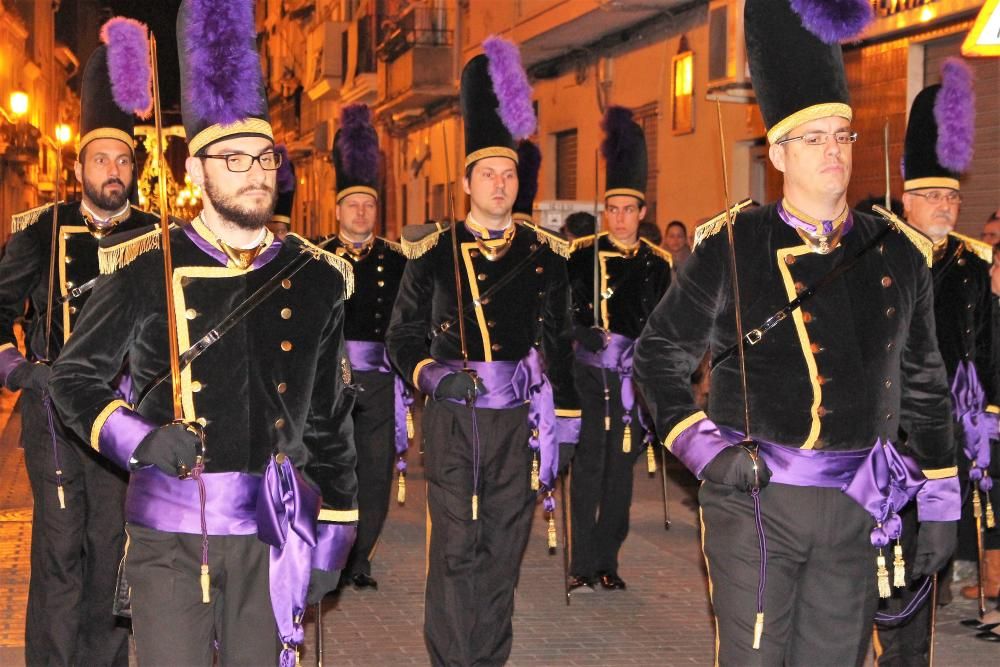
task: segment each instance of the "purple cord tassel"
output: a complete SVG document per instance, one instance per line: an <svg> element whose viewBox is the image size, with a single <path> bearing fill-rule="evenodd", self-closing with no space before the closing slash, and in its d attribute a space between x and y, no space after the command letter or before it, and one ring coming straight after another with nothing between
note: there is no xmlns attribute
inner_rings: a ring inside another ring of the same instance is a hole
<svg viewBox="0 0 1000 667"><path fill-rule="evenodd" d="M753 649L759 650L764 626L764 596L766 581L766 541L760 503L760 488L755 488L750 492L754 505L754 513L757 536L758 536L760 561L759 572L756 615L754 629Z"/></svg>
<svg viewBox="0 0 1000 667"><path fill-rule="evenodd" d="M49 430L52 442L52 448L58 500L60 505L60 509L66 509L65 496L63 482L63 472L61 468L58 449L51 398L46 391L43 395L42 401L46 412Z"/></svg>

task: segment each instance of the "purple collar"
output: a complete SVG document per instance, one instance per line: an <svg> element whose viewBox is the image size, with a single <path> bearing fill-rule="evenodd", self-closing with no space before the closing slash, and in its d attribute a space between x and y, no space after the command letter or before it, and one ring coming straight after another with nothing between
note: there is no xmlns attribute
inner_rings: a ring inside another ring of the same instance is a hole
<svg viewBox="0 0 1000 667"><path fill-rule="evenodd" d="M188 225L183 228L189 239L201 250L223 266L228 266L229 260L225 253L217 247L198 230L198 226L205 226L199 215ZM248 270L256 270L267 264L276 257L282 246L282 242L274 236L271 244L257 256L251 264Z"/></svg>
<svg viewBox="0 0 1000 667"><path fill-rule="evenodd" d="M848 207L842 220L803 220L804 215L789 205L783 199L778 201L776 206L779 217L788 225L812 236L828 236L833 234L839 225L843 225L842 235L848 234L853 226L853 215Z"/></svg>

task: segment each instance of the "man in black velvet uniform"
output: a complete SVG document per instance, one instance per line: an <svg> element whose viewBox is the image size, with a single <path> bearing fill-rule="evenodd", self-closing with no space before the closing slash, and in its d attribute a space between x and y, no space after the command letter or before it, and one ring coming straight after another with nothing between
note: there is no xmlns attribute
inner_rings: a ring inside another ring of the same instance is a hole
<svg viewBox="0 0 1000 667"><path fill-rule="evenodd" d="M510 120L500 115L489 59L520 62L515 46L493 37L484 44L487 55L476 56L464 68L461 84L462 111L465 122L465 190L471 199L469 215L455 226L433 225L404 229L403 247L409 258L386 339L393 365L429 397L422 421L430 526L424 636L433 665L504 664L511 650L514 591L539 489L550 494L545 500L549 512L560 443L575 443L579 413L572 384L566 263L553 249L569 254L566 241L511 219L511 209L518 190L517 158ZM451 234L456 234L469 371L464 370ZM513 104L526 106L533 125L530 100L518 99Z"/></svg>
<svg viewBox="0 0 1000 667"><path fill-rule="evenodd" d="M401 246L374 235L378 209L378 140L367 105L345 106L334 142L333 156L336 175L338 234L325 242L321 247L351 261L355 280L355 293L345 304L345 344L355 383L359 390L353 413L355 443L358 455L359 517L357 538L342 574L342 582L377 589L377 581L371 575L371 562L388 511L394 461L405 453L407 445L407 407L411 399L402 378L392 370L384 344L385 334L406 262ZM406 463L401 457L397 463L402 473Z"/></svg>
<svg viewBox="0 0 1000 667"><path fill-rule="evenodd" d="M131 474L125 508L129 543L123 569L129 585L137 658L142 665L276 664L293 664L305 606L335 587L354 536L357 485L350 423L349 368L343 357L343 302L353 286L349 264L291 234L279 242L265 226L271 219L279 155L275 152L255 47L252 10L213 22L218 6L204 0L184 0L177 20L182 79L182 110L190 154L186 166L193 182L205 191L203 212L188 225L171 231L173 301L168 304L157 228L100 249L105 276L52 373L50 388L62 418L97 451ZM267 284L274 289L180 372L181 419L175 421L170 379L156 384L170 364L166 308L175 311L178 348L183 351L212 332L242 303ZM140 401L127 403L106 387L126 358ZM238 52L248 69L212 79L216 61ZM224 86L236 74L244 81L236 90ZM201 460L199 430L204 436L205 458ZM294 263L295 272L279 273Z"/></svg>
<svg viewBox="0 0 1000 667"><path fill-rule="evenodd" d="M695 250L650 318L636 346L635 372L666 446L703 481L699 494L710 592L717 625L717 658L719 665L861 665L865 659L878 596L891 589L885 549L891 562L900 506L915 495L921 523L915 560L893 563L894 582L935 573L954 549L959 500L946 376L934 330L929 241L900 223L898 234L882 219L849 210L846 200L854 138L840 46L823 43L807 30L786 0L748 0L745 9L745 32L753 86L768 130L769 158L783 176L783 200L739 215L732 231L744 330L756 328L797 295L851 257L861 257L745 350L749 445L740 365L735 355L715 365L708 414L696 408L688 381L707 348L714 359L738 342L726 223L699 228ZM903 443L898 436L901 426L909 436Z"/></svg>
<svg viewBox="0 0 1000 667"><path fill-rule="evenodd" d="M98 275L98 239L155 223L155 218L131 206L129 197L134 191L133 113L119 108L112 97L106 45L101 44L90 57L84 70L81 93L81 139L75 173L83 187L82 202L58 204L57 248L51 247L55 205L48 205L14 216L12 234L0 266L0 380L11 391L21 390L22 441L33 498L31 573L26 620L25 660L28 665L128 665L128 632L119 626L111 610L117 569L124 547L124 501L127 478L94 453L56 419L49 426L46 390L51 364L70 336ZM25 338L30 363L18 352L13 322L24 313L25 300L30 299L36 315ZM46 335L50 255L55 254L51 334Z"/></svg>
<svg viewBox="0 0 1000 667"><path fill-rule="evenodd" d="M671 265L669 253L637 235L646 211L647 154L644 133L627 108L611 106L604 118L605 139L601 149L606 161L605 215L608 231L598 234L599 320L594 318L594 234L576 239L568 267L572 292L576 359L574 371L582 409L581 437L572 465L572 553L570 589L586 593L598 582L607 590L623 589L627 586L618 574L618 553L628 533L634 462L655 437L647 431L632 386L632 358L635 340L670 283Z"/></svg>

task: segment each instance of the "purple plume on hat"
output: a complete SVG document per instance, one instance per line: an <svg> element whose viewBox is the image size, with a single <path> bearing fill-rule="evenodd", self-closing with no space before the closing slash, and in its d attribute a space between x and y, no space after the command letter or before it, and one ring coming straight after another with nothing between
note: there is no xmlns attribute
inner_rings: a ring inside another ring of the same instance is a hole
<svg viewBox="0 0 1000 667"><path fill-rule="evenodd" d="M106 22L101 28L100 35L102 42L107 45L108 74L111 84L114 101L125 113L137 115L141 118L148 118L152 110L152 84L149 51L148 29L146 25L138 21L123 17L115 17Z"/></svg>
<svg viewBox="0 0 1000 667"><path fill-rule="evenodd" d="M274 151L281 155L281 163L277 171L277 189L279 193L284 193L293 191L296 185L295 178L294 166L289 154L287 148L284 144L277 144Z"/></svg>
<svg viewBox="0 0 1000 667"><path fill-rule="evenodd" d="M343 107L340 122L340 137L338 145L341 155L342 166L348 178L353 182L373 184L377 182L379 153L377 135L372 124L371 108L364 104L354 104Z"/></svg>
<svg viewBox="0 0 1000 667"><path fill-rule="evenodd" d="M259 92L263 84L259 57L255 47L254 6L252 0L191 0L185 29L189 72L190 98L196 115L213 124L229 125L262 112Z"/></svg>
<svg viewBox="0 0 1000 667"><path fill-rule="evenodd" d="M516 141L534 134L537 121L533 110L531 98L532 90L522 63L518 47L508 40L495 36L490 36L482 44L489 63L488 70L498 102L498 116Z"/></svg>
<svg viewBox="0 0 1000 667"><path fill-rule="evenodd" d="M936 151L939 163L945 168L957 173L964 172L970 164L973 154L975 111L975 95L973 91L971 70L961 58L951 57L943 61L941 73L941 87L934 102L934 115L938 128Z"/></svg>
<svg viewBox="0 0 1000 667"><path fill-rule="evenodd" d="M618 163L618 153L620 149L631 145L626 138L633 122L633 112L626 107L614 105L608 108L601 122L601 127L605 134L604 138L601 144L601 153L607 162Z"/></svg>
<svg viewBox="0 0 1000 667"><path fill-rule="evenodd" d="M803 26L825 43L834 44L854 36L861 32L873 19L872 3L868 0L790 0L791 7L801 18Z"/></svg>

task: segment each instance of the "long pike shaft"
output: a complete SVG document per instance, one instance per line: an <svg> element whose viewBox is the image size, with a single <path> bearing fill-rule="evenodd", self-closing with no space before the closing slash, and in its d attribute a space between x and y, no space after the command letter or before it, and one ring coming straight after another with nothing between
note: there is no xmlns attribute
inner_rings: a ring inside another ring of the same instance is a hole
<svg viewBox="0 0 1000 667"><path fill-rule="evenodd" d="M593 265L593 322L595 327L602 328L602 316L600 282L599 235L601 227L599 215L599 152L595 149L594 185L595 189L593 210L594 224Z"/></svg>
<svg viewBox="0 0 1000 667"><path fill-rule="evenodd" d="M57 160L59 167L56 172L55 189L56 204L53 208L52 226L50 248L45 329L45 360L49 362L51 351L50 347L53 310L54 288L56 259L58 252L58 216L60 204L60 188L62 164L62 155L60 150Z"/></svg>
<svg viewBox="0 0 1000 667"><path fill-rule="evenodd" d="M457 235L459 222L456 217L456 210L454 198L454 191L452 186L450 158L448 149L447 128L442 123L442 138L443 142L449 205L449 216L451 220L451 233L453 268L457 306L457 317L459 328L460 345L464 368L468 369L468 352L465 328L464 305L459 259L459 255Z"/></svg>

